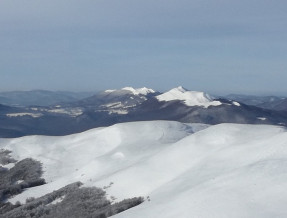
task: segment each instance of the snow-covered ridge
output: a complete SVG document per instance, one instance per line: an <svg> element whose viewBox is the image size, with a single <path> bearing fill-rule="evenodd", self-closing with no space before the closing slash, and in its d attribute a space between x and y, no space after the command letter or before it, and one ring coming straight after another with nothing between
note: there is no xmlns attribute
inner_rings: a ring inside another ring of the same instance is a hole
<svg viewBox="0 0 287 218"><path fill-rule="evenodd" d="M43 116L43 114L39 113L10 113L5 115L8 117L19 117L26 116L30 116L34 118L37 118Z"/></svg>
<svg viewBox="0 0 287 218"><path fill-rule="evenodd" d="M0 148L11 150L13 158L20 160L30 157L38 160L43 163L44 177L47 183L46 185L33 188L26 191L21 194L16 196L12 202L19 200L24 202L27 196L39 196L59 188L76 181L82 181L85 185L102 187L106 185L106 176L119 170L133 165L150 156L167 146L195 132L208 127L206 124L182 124L177 122L167 121L150 121L148 122L137 122L118 124L110 127L93 129L85 132L72 135L58 137L48 136L28 136L20 138L10 139L0 139ZM136 196L139 194L132 191L116 195L122 199L128 196Z"/></svg>
<svg viewBox="0 0 287 218"><path fill-rule="evenodd" d="M47 110L47 112L56 113L66 114L70 115L74 117L76 117L83 114L83 113L82 109L78 108L65 109L59 108L55 108L57 109L53 109Z"/></svg>
<svg viewBox="0 0 287 218"><path fill-rule="evenodd" d="M151 93L155 93L156 92L152 89L146 88L146 87L135 89L131 87L125 87L121 89L124 90L130 91L134 94L137 95L141 94L142 95L146 95Z"/></svg>
<svg viewBox="0 0 287 218"><path fill-rule="evenodd" d="M60 105L56 105L55 107L51 109L43 108L36 108L34 107L30 109L34 111L47 112L52 113L65 114L69 115L73 117L75 117L79 116L83 114L83 110L82 109L78 107L79 108L61 108L61 106ZM33 116L28 113L24 113L27 115ZM34 115L33 117L38 117ZM14 114L10 114L10 116L12 115ZM14 116L16 116L15 114ZM18 116L20 116L19 114ZM8 114L7 115L8 117Z"/></svg>
<svg viewBox="0 0 287 218"><path fill-rule="evenodd" d="M116 196L118 200L125 198L139 196L150 197L143 204L114 216L116 218L144 218L148 217L169 218L179 217L184 218L196 217L205 218L215 217L226 218L255 218L286 217L287 213L286 203L287 199L287 134L286 129L277 126L263 125L223 124L211 126L200 124L183 124L178 122L160 121L149 121L118 124L110 127L93 129L82 133L61 137L33 136L11 139L0 139L0 148L11 150L13 158L20 160L24 158L31 157L43 163L44 178L48 184L27 189L22 193L9 200L14 203L19 199L22 203L28 197L37 197L76 181L82 181L85 186L95 186L102 187L114 182L106 191L109 196Z"/></svg>
<svg viewBox="0 0 287 218"><path fill-rule="evenodd" d="M138 88L136 89L132 87L125 87L120 90L122 90L132 92L132 94L137 95L147 95L149 94L154 93L156 92L152 89L144 87L142 88ZM106 90L105 92L107 93L111 93L116 91L118 90Z"/></svg>
<svg viewBox="0 0 287 218"><path fill-rule="evenodd" d="M205 107L212 106L216 106L221 105L221 102L219 101L214 101L212 97L204 92L190 91L187 90L181 86L175 88L156 97L159 101L163 101L182 100L188 106L201 106Z"/></svg>
<svg viewBox="0 0 287 218"><path fill-rule="evenodd" d="M111 93L117 90L108 89L108 90L103 91L107 93Z"/></svg>

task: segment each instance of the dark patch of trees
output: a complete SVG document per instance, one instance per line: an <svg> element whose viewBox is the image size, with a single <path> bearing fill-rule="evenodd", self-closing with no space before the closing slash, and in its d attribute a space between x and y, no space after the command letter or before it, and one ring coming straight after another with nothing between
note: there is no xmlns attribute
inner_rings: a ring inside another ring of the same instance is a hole
<svg viewBox="0 0 287 218"><path fill-rule="evenodd" d="M17 161L10 156L11 151L3 149L0 149L0 164L5 165L10 163L14 163Z"/></svg>
<svg viewBox="0 0 287 218"><path fill-rule="evenodd" d="M13 205L9 204L11 211L6 211L0 215L7 218L21 218L25 217L46 218L61 218L65 217L74 218L105 218L114 215L130 208L138 205L143 202L143 198L139 197L139 198L126 199L120 202L113 204L106 198L106 194L104 190L99 188L93 187L79 187L83 184L78 182L66 186L58 190L40 197L41 198L30 199L23 205ZM56 203L52 203L57 199L61 201Z"/></svg>
<svg viewBox="0 0 287 218"><path fill-rule="evenodd" d="M3 202L8 198L14 195L21 193L24 189L41 185L45 184L45 180L41 178L42 172L42 166L40 162L32 159L30 158L26 158L16 163L14 167L9 170L8 170L4 168L4 170L0 170L0 202Z"/></svg>
<svg viewBox="0 0 287 218"><path fill-rule="evenodd" d="M80 182L73 183L53 192L38 198L31 197L26 199L26 203L22 205L19 201L14 205L7 201L7 199L20 193L25 189L45 184L45 180L41 178L42 174L42 164L38 161L28 158L22 160L18 162L10 156L10 151L1 149L0 152L0 163L4 165L17 162L13 168L9 169L0 166L0 217L11 218L61 218L65 217L74 218L105 218L116 214L138 205L144 201L142 197L128 199L112 204L112 202L106 198L106 192L102 189L94 187L79 187L83 184Z"/></svg>

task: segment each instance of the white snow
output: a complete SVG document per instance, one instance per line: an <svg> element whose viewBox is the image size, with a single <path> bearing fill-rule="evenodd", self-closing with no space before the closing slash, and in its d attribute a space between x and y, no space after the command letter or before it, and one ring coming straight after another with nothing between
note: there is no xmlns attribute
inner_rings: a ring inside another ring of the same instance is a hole
<svg viewBox="0 0 287 218"><path fill-rule="evenodd" d="M42 116L44 114L38 113L10 113L5 115L8 117L13 117L26 116L30 116L34 118L37 118Z"/></svg>
<svg viewBox="0 0 287 218"><path fill-rule="evenodd" d="M111 93L117 90L105 90L104 92L109 93Z"/></svg>
<svg viewBox="0 0 287 218"><path fill-rule="evenodd" d="M67 114L68 115L75 117L79 116L83 114L83 112L81 108L74 108L68 109L70 108L66 109L57 107L58 108L46 110L45 111L53 113Z"/></svg>
<svg viewBox="0 0 287 218"><path fill-rule="evenodd" d="M231 102L233 103L233 105L237 106L241 106L240 103L239 103L235 101Z"/></svg>
<svg viewBox="0 0 287 218"><path fill-rule="evenodd" d="M120 90L128 91L135 95L147 95L151 93L155 93L156 92L152 89L144 87L142 88L141 88L125 87ZM103 92L110 93L117 91L118 90L106 90Z"/></svg>
<svg viewBox="0 0 287 218"><path fill-rule="evenodd" d="M263 121L267 119L268 118L262 117L258 117L256 118Z"/></svg>
<svg viewBox="0 0 287 218"><path fill-rule="evenodd" d="M89 180L96 181L103 177L122 169L129 167L153 154L158 152L166 146L171 146L173 143L195 131L205 128L208 125L202 124L195 124L191 125L165 121L152 121L148 122L139 122L122 124L118 124L110 127L93 129L79 134L59 137L47 136L29 136L12 139L0 139L0 148L4 148L12 151L11 156L16 159L19 160L29 157L35 158L43 163L44 177L48 184L30 189L17 196L11 201L18 200L23 201L31 195L35 197L54 190L60 188L65 185L79 180L90 185L96 185ZM113 181L104 181L96 184L103 186Z"/></svg>
<svg viewBox="0 0 287 218"><path fill-rule="evenodd" d="M171 218L178 217L183 218L198 217L203 218L218 217L222 218L287 217L286 203L287 199L287 133L285 128L277 126L259 125L222 124L208 127L202 124L185 124L168 121L149 121L118 124L110 127L94 129L83 133L59 137L37 136L30 136L13 139L0 139L0 148L12 150L11 156L17 159L31 157L43 162L44 177L49 184L28 189L19 195L9 200L14 203L19 200L23 202L28 197L37 197L57 189L72 182L81 181L87 186L97 186L102 187L114 182L110 188L106 190L109 196L114 196L119 200L126 198L138 196L150 197L150 201L146 201L141 205L114 216L118 218L144 218L148 217Z"/></svg>
<svg viewBox="0 0 287 218"><path fill-rule="evenodd" d="M123 102L113 102L115 103L105 104L100 107L104 109L96 110L96 112L108 112L110 114L116 113L117 114L128 114L128 112L127 108L132 107L130 106L123 106L125 105L121 103Z"/></svg>
<svg viewBox="0 0 287 218"><path fill-rule="evenodd" d="M112 157L114 159L124 159L125 157L125 155L121 152L117 152L113 154Z"/></svg>
<svg viewBox="0 0 287 218"><path fill-rule="evenodd" d="M132 92L134 95L140 95L138 94L144 95L151 94L149 93L154 93L156 92L152 89L147 88L145 87L136 89L132 87L125 87L121 89L124 90Z"/></svg>
<svg viewBox="0 0 287 218"><path fill-rule="evenodd" d="M123 102L113 102L115 103L105 104L100 107L106 108L104 107L109 108L122 108L125 106L121 103Z"/></svg>
<svg viewBox="0 0 287 218"><path fill-rule="evenodd" d="M57 198L53 201L51 203L47 204L47 206L52 205L54 205L63 201L65 197L66 196L62 196L58 198Z"/></svg>
<svg viewBox="0 0 287 218"><path fill-rule="evenodd" d="M103 109L97 110L95 111L98 112L108 112L110 114L116 113L117 114L128 114L128 110L126 109L136 106L134 103L134 105L130 105L126 106L128 105L124 105L128 103L126 102L124 102L124 104L122 102L115 102L113 103L101 105L101 108Z"/></svg>
<svg viewBox="0 0 287 218"><path fill-rule="evenodd" d="M213 98L207 94L203 92L191 91L189 91L185 89L181 86L180 86L176 88L175 88L156 97L159 101L165 101L182 100L188 106L202 106L208 108L206 107L212 106L216 106L221 105L221 102L219 101L213 101Z"/></svg>
<svg viewBox="0 0 287 218"><path fill-rule="evenodd" d="M123 109L110 109L106 111L110 112L108 113L111 114L115 113L118 114L128 114L128 111Z"/></svg>
<svg viewBox="0 0 287 218"><path fill-rule="evenodd" d="M0 164L0 167L7 168L5 169L10 169L14 167L15 165L15 163L8 163L10 164L6 164L4 165Z"/></svg>
<svg viewBox="0 0 287 218"><path fill-rule="evenodd" d="M36 107L31 108L31 110L35 111L44 112L55 113L66 114L75 117L83 114L83 110L80 108L61 108L61 105L56 105L55 107L51 109L41 108L34 108ZM35 118L42 116L44 115L40 113L11 113L5 115L10 117L23 116L31 116Z"/></svg>

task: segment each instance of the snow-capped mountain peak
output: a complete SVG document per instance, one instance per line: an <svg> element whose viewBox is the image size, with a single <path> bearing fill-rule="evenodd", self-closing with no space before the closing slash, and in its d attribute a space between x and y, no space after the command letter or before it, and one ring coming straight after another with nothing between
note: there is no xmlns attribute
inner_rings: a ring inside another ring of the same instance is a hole
<svg viewBox="0 0 287 218"><path fill-rule="evenodd" d="M178 87L172 89L172 90L184 93L184 92L189 91L187 89L182 86L178 86Z"/></svg>
<svg viewBox="0 0 287 218"><path fill-rule="evenodd" d="M106 93L111 93L117 90L108 89L108 90L103 91Z"/></svg>
<svg viewBox="0 0 287 218"><path fill-rule="evenodd" d="M155 93L156 92L152 89L147 88L145 87L136 89L132 87L125 87L121 89L124 90L132 92L134 95L139 95L139 94L143 95L147 95L151 93Z"/></svg>
<svg viewBox="0 0 287 218"><path fill-rule="evenodd" d="M136 88L130 87L125 87L119 90L107 90L103 91L106 93L110 93L118 91L128 91L132 93L134 95L146 95L156 93L153 89L147 88L146 87L140 88L134 89Z"/></svg>
<svg viewBox="0 0 287 218"><path fill-rule="evenodd" d="M163 101L182 100L188 106L201 106L205 107L212 106L216 106L221 105L221 101L214 101L212 97L209 95L203 92L194 91L190 91L186 89L181 86L179 86L179 87L171 89L171 90L160 95L156 97L159 101Z"/></svg>

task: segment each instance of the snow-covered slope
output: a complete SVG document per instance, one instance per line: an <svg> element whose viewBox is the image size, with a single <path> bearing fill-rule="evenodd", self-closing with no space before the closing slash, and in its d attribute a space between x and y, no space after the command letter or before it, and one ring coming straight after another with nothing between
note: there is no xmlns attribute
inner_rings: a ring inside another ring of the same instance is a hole
<svg viewBox="0 0 287 218"><path fill-rule="evenodd" d="M157 94L154 90L146 88L146 87L136 89L131 87L126 87L119 90L107 90L95 96L97 100L98 101L102 103L97 111L107 112L110 114L128 114L130 109L131 109L138 105L147 100L149 96Z"/></svg>
<svg viewBox="0 0 287 218"><path fill-rule="evenodd" d="M136 89L132 87L125 87L120 90L108 90L104 91L107 93L111 93L117 91L128 91L135 95L146 95L155 93L156 92L152 89L144 87L142 88L136 88Z"/></svg>
<svg viewBox="0 0 287 218"><path fill-rule="evenodd" d="M30 189L15 197L11 201L23 200L31 196L40 196L75 181L82 181L87 186L97 186L102 187L113 183L106 193L119 199L137 196L149 196L150 201L146 200L143 204L115 216L127 218L144 217L184 218L195 217L205 218L214 217L226 218L287 217L287 209L285 205L287 200L287 133L285 129L277 126L226 124L210 126L199 124L185 124L167 121L150 121L119 124L110 127L94 129L83 133L61 137L31 136L14 139L0 139L0 148L5 148L13 151L12 155L17 159L31 157L43 162L44 176L48 184Z"/></svg>
<svg viewBox="0 0 287 218"><path fill-rule="evenodd" d="M180 100L184 101L185 104L189 106L201 106L205 107L212 106L216 106L221 105L221 102L219 101L213 101L212 97L211 97L207 94L203 92L191 91L189 91L180 86L176 88L175 88L156 97L159 101L167 101Z"/></svg>
<svg viewBox="0 0 287 218"><path fill-rule="evenodd" d="M125 87L121 90L126 90L131 92L136 95L140 95L139 94L143 95L147 95L149 94L154 93L156 92L152 89L146 88L146 87L135 89L131 87Z"/></svg>
<svg viewBox="0 0 287 218"><path fill-rule="evenodd" d="M152 96L156 95L159 93L151 89L145 87L136 89L131 87L127 87L117 90L106 90L88 98L82 100L76 103L77 107L89 108L89 109L93 108L97 112L107 112L110 114L128 114L131 109L145 101ZM72 105L75 106L75 104Z"/></svg>

